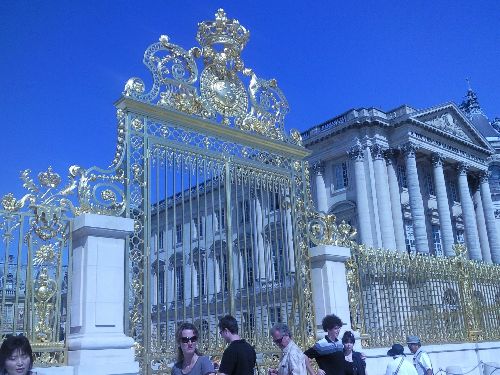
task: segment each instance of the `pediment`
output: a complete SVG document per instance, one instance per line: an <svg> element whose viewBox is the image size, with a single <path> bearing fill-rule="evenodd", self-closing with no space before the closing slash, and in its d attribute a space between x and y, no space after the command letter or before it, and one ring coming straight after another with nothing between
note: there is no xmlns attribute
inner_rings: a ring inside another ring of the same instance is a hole
<svg viewBox="0 0 500 375"><path fill-rule="evenodd" d="M418 112L409 117L423 123L431 129L435 129L439 133L444 133L448 136L482 148L491 149L490 145L474 126L470 122L453 103Z"/></svg>

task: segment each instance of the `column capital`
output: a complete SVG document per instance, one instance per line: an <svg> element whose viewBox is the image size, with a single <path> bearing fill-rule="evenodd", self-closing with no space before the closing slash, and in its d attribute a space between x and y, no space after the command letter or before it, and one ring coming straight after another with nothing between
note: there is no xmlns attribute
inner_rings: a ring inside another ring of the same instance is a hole
<svg viewBox="0 0 500 375"><path fill-rule="evenodd" d="M480 183L489 183L489 179L491 175L491 172L487 170L482 170L484 171L480 171L479 175Z"/></svg>
<svg viewBox="0 0 500 375"><path fill-rule="evenodd" d="M416 156L416 152L418 149L417 145L415 143L411 142L407 142L399 147L404 156L408 158L410 157L414 158Z"/></svg>
<svg viewBox="0 0 500 375"><path fill-rule="evenodd" d="M444 162L444 157L442 154L438 153L433 153L431 157L431 161L433 166L436 167L442 167Z"/></svg>
<svg viewBox="0 0 500 375"><path fill-rule="evenodd" d="M353 160L358 161L363 161L364 159L364 155L363 150L361 146L358 145L351 148L348 153L350 158Z"/></svg>
<svg viewBox="0 0 500 375"><path fill-rule="evenodd" d="M387 149L381 146L381 145L376 144L371 146L370 147L370 148L372 155L373 160L381 160L384 158L384 154Z"/></svg>
<svg viewBox="0 0 500 375"><path fill-rule="evenodd" d="M323 160L320 160L313 162L311 168L315 175L323 175L325 170L325 164Z"/></svg>
<svg viewBox="0 0 500 375"><path fill-rule="evenodd" d="M459 175L466 175L469 168L470 168L468 164L463 162L459 162L461 163L458 163L456 168L459 173Z"/></svg>
<svg viewBox="0 0 500 375"><path fill-rule="evenodd" d="M399 153L399 150L394 148L389 148L384 150L384 157L386 161L386 164L389 165L395 164L396 159Z"/></svg>

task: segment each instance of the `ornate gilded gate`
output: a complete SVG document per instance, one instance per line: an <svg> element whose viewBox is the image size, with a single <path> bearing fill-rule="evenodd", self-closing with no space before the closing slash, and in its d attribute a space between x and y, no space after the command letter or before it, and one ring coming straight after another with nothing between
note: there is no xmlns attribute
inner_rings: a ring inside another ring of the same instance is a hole
<svg viewBox="0 0 500 375"><path fill-rule="evenodd" d="M278 321L286 322L293 328L295 341L304 346L314 340L307 229L311 206L307 165L303 159L309 153L302 147L299 133L293 130L290 136L284 132L284 118L288 110L288 104L276 81L259 79L252 70L244 67L240 54L249 37L248 31L235 20L228 19L223 10L218 10L215 21L200 22L196 39L201 45L188 51L174 44L165 36L146 50L143 61L154 77L149 93L141 79L132 77L125 86L124 96L118 102L119 142L114 165L125 170L127 215L135 220L135 231L130 240L129 269L130 333L135 339L143 373L166 373L176 356L175 327L182 321L192 321L199 327L202 351L213 356L221 355L224 346L217 329L218 318L228 312L239 320L241 334L250 341L263 356L263 361L273 361L277 349L269 338L269 328ZM198 74L198 58L203 60L203 70Z"/></svg>

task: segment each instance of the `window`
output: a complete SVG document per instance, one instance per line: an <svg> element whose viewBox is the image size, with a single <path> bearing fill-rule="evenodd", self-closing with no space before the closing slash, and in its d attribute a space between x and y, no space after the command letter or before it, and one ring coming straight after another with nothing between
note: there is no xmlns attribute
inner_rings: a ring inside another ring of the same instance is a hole
<svg viewBox="0 0 500 375"><path fill-rule="evenodd" d="M274 196L273 206L275 210L279 210L280 208L280 197L279 193L275 193Z"/></svg>
<svg viewBox="0 0 500 375"><path fill-rule="evenodd" d="M159 232L158 233L158 249L163 249L164 247L164 233L165 232L161 231Z"/></svg>
<svg viewBox="0 0 500 375"><path fill-rule="evenodd" d="M246 271L246 280L245 280L248 287L249 287L253 286L254 282L253 256L252 255L251 249L246 249L244 252L245 261L246 261L245 265Z"/></svg>
<svg viewBox="0 0 500 375"><path fill-rule="evenodd" d="M244 201L239 203L239 210L238 214L240 219L240 222L243 223L243 221L248 222L249 222L250 218L250 214L249 203L248 201Z"/></svg>
<svg viewBox="0 0 500 375"><path fill-rule="evenodd" d="M183 239L183 228L182 224L177 224L176 227L176 242L177 244L181 244Z"/></svg>
<svg viewBox="0 0 500 375"><path fill-rule="evenodd" d="M222 264L220 264L221 274L222 272L221 278L223 282L223 291L226 292L228 291L228 280L229 282L228 275L228 265L227 263L228 259L227 254L223 254L222 259Z"/></svg>
<svg viewBox="0 0 500 375"><path fill-rule="evenodd" d="M204 235L204 222L203 217L195 217L194 220L195 226L196 224L196 231L197 237L203 237Z"/></svg>
<svg viewBox="0 0 500 375"><path fill-rule="evenodd" d="M225 211L225 210L222 206L220 210L216 210L215 212L218 224L218 230L222 230L225 229L226 222Z"/></svg>
<svg viewBox="0 0 500 375"><path fill-rule="evenodd" d="M432 225L433 246L434 250L434 254L438 256L442 256L443 254L442 249L441 236L440 227L437 225Z"/></svg>
<svg viewBox="0 0 500 375"><path fill-rule="evenodd" d="M4 323L11 324L14 322L14 317L13 313L14 307L13 305L5 305L3 308L3 310L2 319Z"/></svg>
<svg viewBox="0 0 500 375"><path fill-rule="evenodd" d="M177 300L183 301L184 297L184 269L183 265L177 265L175 269L176 290L176 294Z"/></svg>
<svg viewBox="0 0 500 375"><path fill-rule="evenodd" d="M447 186L450 200L453 202L460 202L455 181L448 180L447 182Z"/></svg>
<svg viewBox="0 0 500 375"><path fill-rule="evenodd" d="M407 188L406 168L405 167L404 165L400 164L398 164L397 167L397 175L398 183L400 188Z"/></svg>
<svg viewBox="0 0 500 375"><path fill-rule="evenodd" d="M207 293L206 272L206 260L203 255L201 258L197 263L197 268L199 283L199 295L204 297Z"/></svg>
<svg viewBox="0 0 500 375"><path fill-rule="evenodd" d="M433 177L432 176L430 173L427 173L425 179L427 190L428 195L430 195L434 196L435 194Z"/></svg>
<svg viewBox="0 0 500 375"><path fill-rule="evenodd" d="M272 243L271 247L271 251L273 270L273 280L281 280L284 278L285 270L283 270L283 264L279 261L283 259L283 244L280 238L277 241Z"/></svg>
<svg viewBox="0 0 500 375"><path fill-rule="evenodd" d="M244 330L246 334L245 336L250 337L254 335L255 329L255 318L253 313L243 312L243 322Z"/></svg>
<svg viewBox="0 0 500 375"><path fill-rule="evenodd" d="M160 270L158 277L158 295L159 303L164 304L165 302L165 272L164 270Z"/></svg>
<svg viewBox="0 0 500 375"><path fill-rule="evenodd" d="M282 322L281 313L281 308L279 307L270 307L269 310L269 316L270 322L272 325Z"/></svg>
<svg viewBox="0 0 500 375"><path fill-rule="evenodd" d="M347 161L346 161L333 165L334 190L340 190L346 188L348 185L348 168Z"/></svg>
<svg viewBox="0 0 500 375"><path fill-rule="evenodd" d="M415 245L415 241L412 222L411 220L405 220L404 223L405 235L406 249L408 252L416 250Z"/></svg>
<svg viewBox="0 0 500 375"><path fill-rule="evenodd" d="M456 242L461 244L465 243L464 230L458 229L456 231Z"/></svg>

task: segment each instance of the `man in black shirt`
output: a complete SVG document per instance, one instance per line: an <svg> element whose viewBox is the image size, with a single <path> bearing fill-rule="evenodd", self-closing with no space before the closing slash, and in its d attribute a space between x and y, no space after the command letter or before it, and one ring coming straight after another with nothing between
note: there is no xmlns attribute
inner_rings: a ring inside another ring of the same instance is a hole
<svg viewBox="0 0 500 375"><path fill-rule="evenodd" d="M221 375L253 375L256 362L256 353L253 347L238 335L238 325L236 319L230 315L223 316L225 317L220 318L218 326L221 337L229 344L223 354L218 374Z"/></svg>
<svg viewBox="0 0 500 375"><path fill-rule="evenodd" d="M342 324L342 320L334 314L325 316L322 322L323 329L327 334L324 339L317 341L315 345L304 352L307 357L311 359L315 359L320 369L318 375L326 374L327 375L344 375L344 363L343 344L339 341L338 337ZM315 374L308 360L306 361L307 369L309 375L315 375Z"/></svg>

